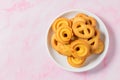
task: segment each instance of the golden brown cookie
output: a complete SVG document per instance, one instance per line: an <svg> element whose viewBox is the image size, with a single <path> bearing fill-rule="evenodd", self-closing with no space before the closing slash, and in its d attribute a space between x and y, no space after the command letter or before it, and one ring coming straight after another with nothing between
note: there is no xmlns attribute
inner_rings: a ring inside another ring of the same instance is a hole
<svg viewBox="0 0 120 80"><path fill-rule="evenodd" d="M88 56L90 53L90 45L85 41L81 39L77 40L76 40L72 42L71 43L71 49L73 53L71 54L75 57L84 58Z"/></svg>
<svg viewBox="0 0 120 80"><path fill-rule="evenodd" d="M83 13L78 13L78 15L77 13L75 17L80 17L85 19L89 18L87 17L89 16Z"/></svg>
<svg viewBox="0 0 120 80"><path fill-rule="evenodd" d="M103 52L104 48L104 44L102 40L100 39L99 38L98 46L99 47L92 52L96 54L101 54Z"/></svg>
<svg viewBox="0 0 120 80"><path fill-rule="evenodd" d="M94 28L88 25L85 25L85 24L81 22L77 22L73 24L72 28L74 33L77 37L84 38L89 38L93 36L95 32Z"/></svg>
<svg viewBox="0 0 120 80"><path fill-rule="evenodd" d="M57 48L58 42L55 37L55 34L53 34L51 39L51 43L52 47L56 50L59 50Z"/></svg>
<svg viewBox="0 0 120 80"><path fill-rule="evenodd" d="M94 36L87 39L86 40L91 46L92 51L98 48L98 42L100 37L100 33L98 29L95 28L95 32Z"/></svg>
<svg viewBox="0 0 120 80"><path fill-rule="evenodd" d="M71 21L69 19L65 18L58 18L53 22L52 27L52 29L55 33L57 29L62 26L67 26L71 27Z"/></svg>
<svg viewBox="0 0 120 80"><path fill-rule="evenodd" d="M83 13L80 13L75 16L77 17L79 17L86 20L85 21L84 23L87 25L90 25L94 27L96 27L97 23L97 22L94 18Z"/></svg>
<svg viewBox="0 0 120 80"><path fill-rule="evenodd" d="M58 43L58 46L57 46L59 49L59 51L62 55L67 56L71 56L72 54L72 52L70 48L70 45L68 43L67 45L65 44Z"/></svg>
<svg viewBox="0 0 120 80"><path fill-rule="evenodd" d="M86 19L85 19L81 17L75 17L73 20L73 24L77 22L81 22L86 23Z"/></svg>
<svg viewBox="0 0 120 80"><path fill-rule="evenodd" d="M68 56L70 57L67 57L67 60L69 64L73 67L79 68L79 67L83 66L84 62L85 62L85 58L76 58L72 56Z"/></svg>
<svg viewBox="0 0 120 80"><path fill-rule="evenodd" d="M57 41L62 43L63 44L68 44L71 39L73 36L72 29L70 27L66 26L62 26L58 28L56 32L56 37Z"/></svg>
<svg viewBox="0 0 120 80"><path fill-rule="evenodd" d="M90 25L94 27L96 27L97 23L95 19L94 18L89 16L87 19L86 24L86 25Z"/></svg>
<svg viewBox="0 0 120 80"><path fill-rule="evenodd" d="M59 43L56 39L55 34L52 35L51 43L52 47L60 54L62 54L61 49L60 50L59 45L62 43Z"/></svg>
<svg viewBox="0 0 120 80"><path fill-rule="evenodd" d="M66 56L71 56L72 54L72 52L70 48L70 45L65 45L61 43L56 40L55 34L53 34L51 41L52 46L58 53L63 55Z"/></svg>

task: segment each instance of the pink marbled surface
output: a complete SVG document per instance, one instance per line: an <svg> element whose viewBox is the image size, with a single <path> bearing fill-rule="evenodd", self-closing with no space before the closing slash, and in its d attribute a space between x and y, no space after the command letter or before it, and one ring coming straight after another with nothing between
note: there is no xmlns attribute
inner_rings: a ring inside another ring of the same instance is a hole
<svg viewBox="0 0 120 80"><path fill-rule="evenodd" d="M102 80L114 80L120 80L120 75L119 77L120 72L119 67L120 69L120 52L119 48L120 42L120 37L118 37L120 34L119 28L120 22L120 0L0 0L0 80ZM66 71L60 68L55 64L53 62L49 56L48 57L48 52L45 45L46 41L45 39L47 31L47 29L52 19L54 19L58 14L62 12L71 9L84 9L96 14L98 16L103 20L106 25L108 30L109 30L110 40L110 44L108 54L104 60L99 66L92 70L86 72L80 73L75 73Z"/></svg>

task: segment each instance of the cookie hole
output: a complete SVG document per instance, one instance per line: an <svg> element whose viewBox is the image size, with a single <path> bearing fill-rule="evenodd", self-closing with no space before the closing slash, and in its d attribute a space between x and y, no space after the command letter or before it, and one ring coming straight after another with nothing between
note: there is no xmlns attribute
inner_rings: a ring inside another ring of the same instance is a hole
<svg viewBox="0 0 120 80"><path fill-rule="evenodd" d="M63 26L63 23L62 23L60 24L59 25L59 26Z"/></svg>
<svg viewBox="0 0 120 80"><path fill-rule="evenodd" d="M87 29L89 33L90 33L90 29Z"/></svg>
<svg viewBox="0 0 120 80"><path fill-rule="evenodd" d="M95 30L95 36L97 36L97 32Z"/></svg>
<svg viewBox="0 0 120 80"><path fill-rule="evenodd" d="M88 20L91 25L92 23L92 21L90 20Z"/></svg>
<svg viewBox="0 0 120 80"><path fill-rule="evenodd" d="M84 33L83 29L82 31L79 31L79 33L84 34Z"/></svg>
<svg viewBox="0 0 120 80"><path fill-rule="evenodd" d="M79 51L81 49L78 47L77 46L76 51Z"/></svg>
<svg viewBox="0 0 120 80"><path fill-rule="evenodd" d="M58 43L55 39L54 41L54 42L57 47Z"/></svg>
<svg viewBox="0 0 120 80"><path fill-rule="evenodd" d="M78 25L77 28L81 27L81 25Z"/></svg>
<svg viewBox="0 0 120 80"><path fill-rule="evenodd" d="M64 34L64 37L67 37L67 34Z"/></svg>
<svg viewBox="0 0 120 80"><path fill-rule="evenodd" d="M85 24L88 25L89 23L90 22L86 21Z"/></svg>
<svg viewBox="0 0 120 80"><path fill-rule="evenodd" d="M95 43L96 42L92 42L91 45L94 45Z"/></svg>
<svg viewBox="0 0 120 80"><path fill-rule="evenodd" d="M90 40L93 38L91 37L89 38L87 39Z"/></svg>

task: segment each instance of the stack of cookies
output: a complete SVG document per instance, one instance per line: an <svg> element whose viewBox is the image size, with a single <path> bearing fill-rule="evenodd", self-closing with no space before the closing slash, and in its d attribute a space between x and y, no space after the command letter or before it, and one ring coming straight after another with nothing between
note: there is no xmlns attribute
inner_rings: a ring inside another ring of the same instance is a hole
<svg viewBox="0 0 120 80"><path fill-rule="evenodd" d="M97 27L97 23L95 19L96 18L94 18L83 13L80 13L74 16L74 17L70 19L63 17L58 18L54 21L52 25L52 29L54 33L52 36L51 40L51 44L54 49L60 54L66 56L67 56L67 60L68 62L71 66L79 68L79 67L83 66L86 60L90 55L95 54L101 54L103 52L104 48L104 43L100 37L100 32Z"/></svg>

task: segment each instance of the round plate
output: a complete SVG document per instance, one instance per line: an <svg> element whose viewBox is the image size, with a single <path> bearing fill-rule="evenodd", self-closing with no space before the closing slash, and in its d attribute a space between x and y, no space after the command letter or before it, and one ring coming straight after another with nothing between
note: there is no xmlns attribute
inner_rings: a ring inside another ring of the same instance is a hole
<svg viewBox="0 0 120 80"><path fill-rule="evenodd" d="M47 37L47 46L49 53L49 54L55 63L60 67L66 70L74 72L81 72L86 71L92 69L102 62L102 61L107 53L108 48L109 44L109 37L108 32L105 25L104 24L100 19L101 18L99 18L95 15L94 14L84 10L70 10L72 11L68 11L64 12L56 17L51 23L48 30ZM51 26L54 20L59 17L73 18L76 14L77 14L79 13L84 13L95 18L97 22L97 28L100 30L101 34L101 38L104 42L105 45L104 50L102 53L103 54L97 55L93 55L87 58L87 59L84 66L79 68L75 68L69 65L67 61L67 57L59 54L52 48L51 43L51 37L53 33Z"/></svg>

